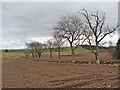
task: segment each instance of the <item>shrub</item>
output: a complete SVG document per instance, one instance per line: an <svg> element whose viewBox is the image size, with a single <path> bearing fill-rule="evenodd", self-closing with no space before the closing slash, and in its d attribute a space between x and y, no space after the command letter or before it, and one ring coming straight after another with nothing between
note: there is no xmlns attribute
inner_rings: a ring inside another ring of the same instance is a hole
<svg viewBox="0 0 120 90"><path fill-rule="evenodd" d="M8 49L3 50L5 51L6 54L8 51Z"/></svg>

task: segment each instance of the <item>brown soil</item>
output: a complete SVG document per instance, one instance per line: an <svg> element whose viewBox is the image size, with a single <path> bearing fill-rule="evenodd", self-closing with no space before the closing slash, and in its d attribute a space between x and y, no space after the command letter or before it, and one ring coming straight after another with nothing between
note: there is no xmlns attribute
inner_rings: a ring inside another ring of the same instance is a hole
<svg viewBox="0 0 120 90"><path fill-rule="evenodd" d="M95 55L93 53L89 52L82 52L82 53L75 55L75 60L78 61L95 61ZM113 56L107 51L103 51L105 52L101 52L100 55L100 60L104 61L105 60L110 61L108 60L113 60ZM61 58L61 60L65 60L66 61L70 60L71 62L72 58L71 55L62 55ZM41 60L47 61L45 60L51 60L49 58L49 54L44 54L41 56ZM58 60L58 55L53 53L53 57L52 60L56 60L54 61Z"/></svg>
<svg viewBox="0 0 120 90"><path fill-rule="evenodd" d="M2 70L3 70L2 78L3 84L3 88L25 88L29 87L30 88L62 88L95 88L114 88L118 87L118 68L117 66L101 65L89 65L71 64L65 64L51 63L44 61L39 61L21 60L13 60L11 61L3 60L3 66ZM85 57L83 58L85 58L89 56L89 55Z"/></svg>

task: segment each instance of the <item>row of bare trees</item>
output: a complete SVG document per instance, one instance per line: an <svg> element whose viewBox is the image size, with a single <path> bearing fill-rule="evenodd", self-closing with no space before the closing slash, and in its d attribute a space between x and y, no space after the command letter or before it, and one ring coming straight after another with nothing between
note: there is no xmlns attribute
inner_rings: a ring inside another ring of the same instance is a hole
<svg viewBox="0 0 120 90"><path fill-rule="evenodd" d="M99 54L99 46L101 42L107 35L111 35L112 33L116 31L119 26L118 24L115 26L111 27L108 25L107 25L105 21L106 21L105 15L104 13L102 17L101 18L98 12L95 14L90 14L86 9L82 9L76 14L68 15L61 17L61 18L58 22L54 28L53 37L53 39L48 40L46 44L44 44L37 42L27 43L26 45L29 51L33 57L33 58L37 57L35 58L39 57L40 60L41 55L45 49L46 48L48 48L50 53L50 59L52 58L52 54L53 48L57 48L56 49L58 53L59 59L60 59L61 46L66 42L69 44L71 50L72 60L75 60L75 49L79 47L79 46L84 44L89 44L90 48L93 45L95 45L95 49L94 51L92 47L91 50L91 52L95 55L96 61L96 63L100 63ZM81 18L82 17L84 18Z"/></svg>
<svg viewBox="0 0 120 90"><path fill-rule="evenodd" d="M51 61L52 59L52 55L54 51L57 51L58 53L58 57L60 61L61 56L60 58L61 54L60 55L61 50L61 46L63 45L63 43L60 39L60 38L55 37L54 39L50 39L45 43L35 42L35 41L27 43L26 44L27 49L25 51L24 49L24 54L26 58L29 58L27 57L31 55L33 59L40 60L41 58L42 53L46 50L48 53L49 51L49 56Z"/></svg>

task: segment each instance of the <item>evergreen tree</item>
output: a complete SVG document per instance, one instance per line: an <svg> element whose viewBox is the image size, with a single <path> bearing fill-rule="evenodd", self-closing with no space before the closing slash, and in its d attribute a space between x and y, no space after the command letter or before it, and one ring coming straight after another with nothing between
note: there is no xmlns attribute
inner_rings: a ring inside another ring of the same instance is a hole
<svg viewBox="0 0 120 90"><path fill-rule="evenodd" d="M120 59L120 37L116 45L116 51L117 59Z"/></svg>

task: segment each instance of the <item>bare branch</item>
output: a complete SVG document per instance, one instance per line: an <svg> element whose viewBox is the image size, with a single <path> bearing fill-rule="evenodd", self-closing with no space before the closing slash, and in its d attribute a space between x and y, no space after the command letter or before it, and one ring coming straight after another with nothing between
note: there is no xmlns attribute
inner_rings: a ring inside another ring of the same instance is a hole
<svg viewBox="0 0 120 90"><path fill-rule="evenodd" d="M107 28L108 32L103 35L103 37L102 37L97 41L99 42L103 40L106 36L116 31L116 30L120 25L115 26L112 31L111 29L110 29L108 25L107 24Z"/></svg>
<svg viewBox="0 0 120 90"><path fill-rule="evenodd" d="M94 28L93 28L89 18L90 17L86 9L82 9L83 13L82 12L78 12L81 14L86 18L87 22L89 25L89 26L94 33L95 33Z"/></svg>

